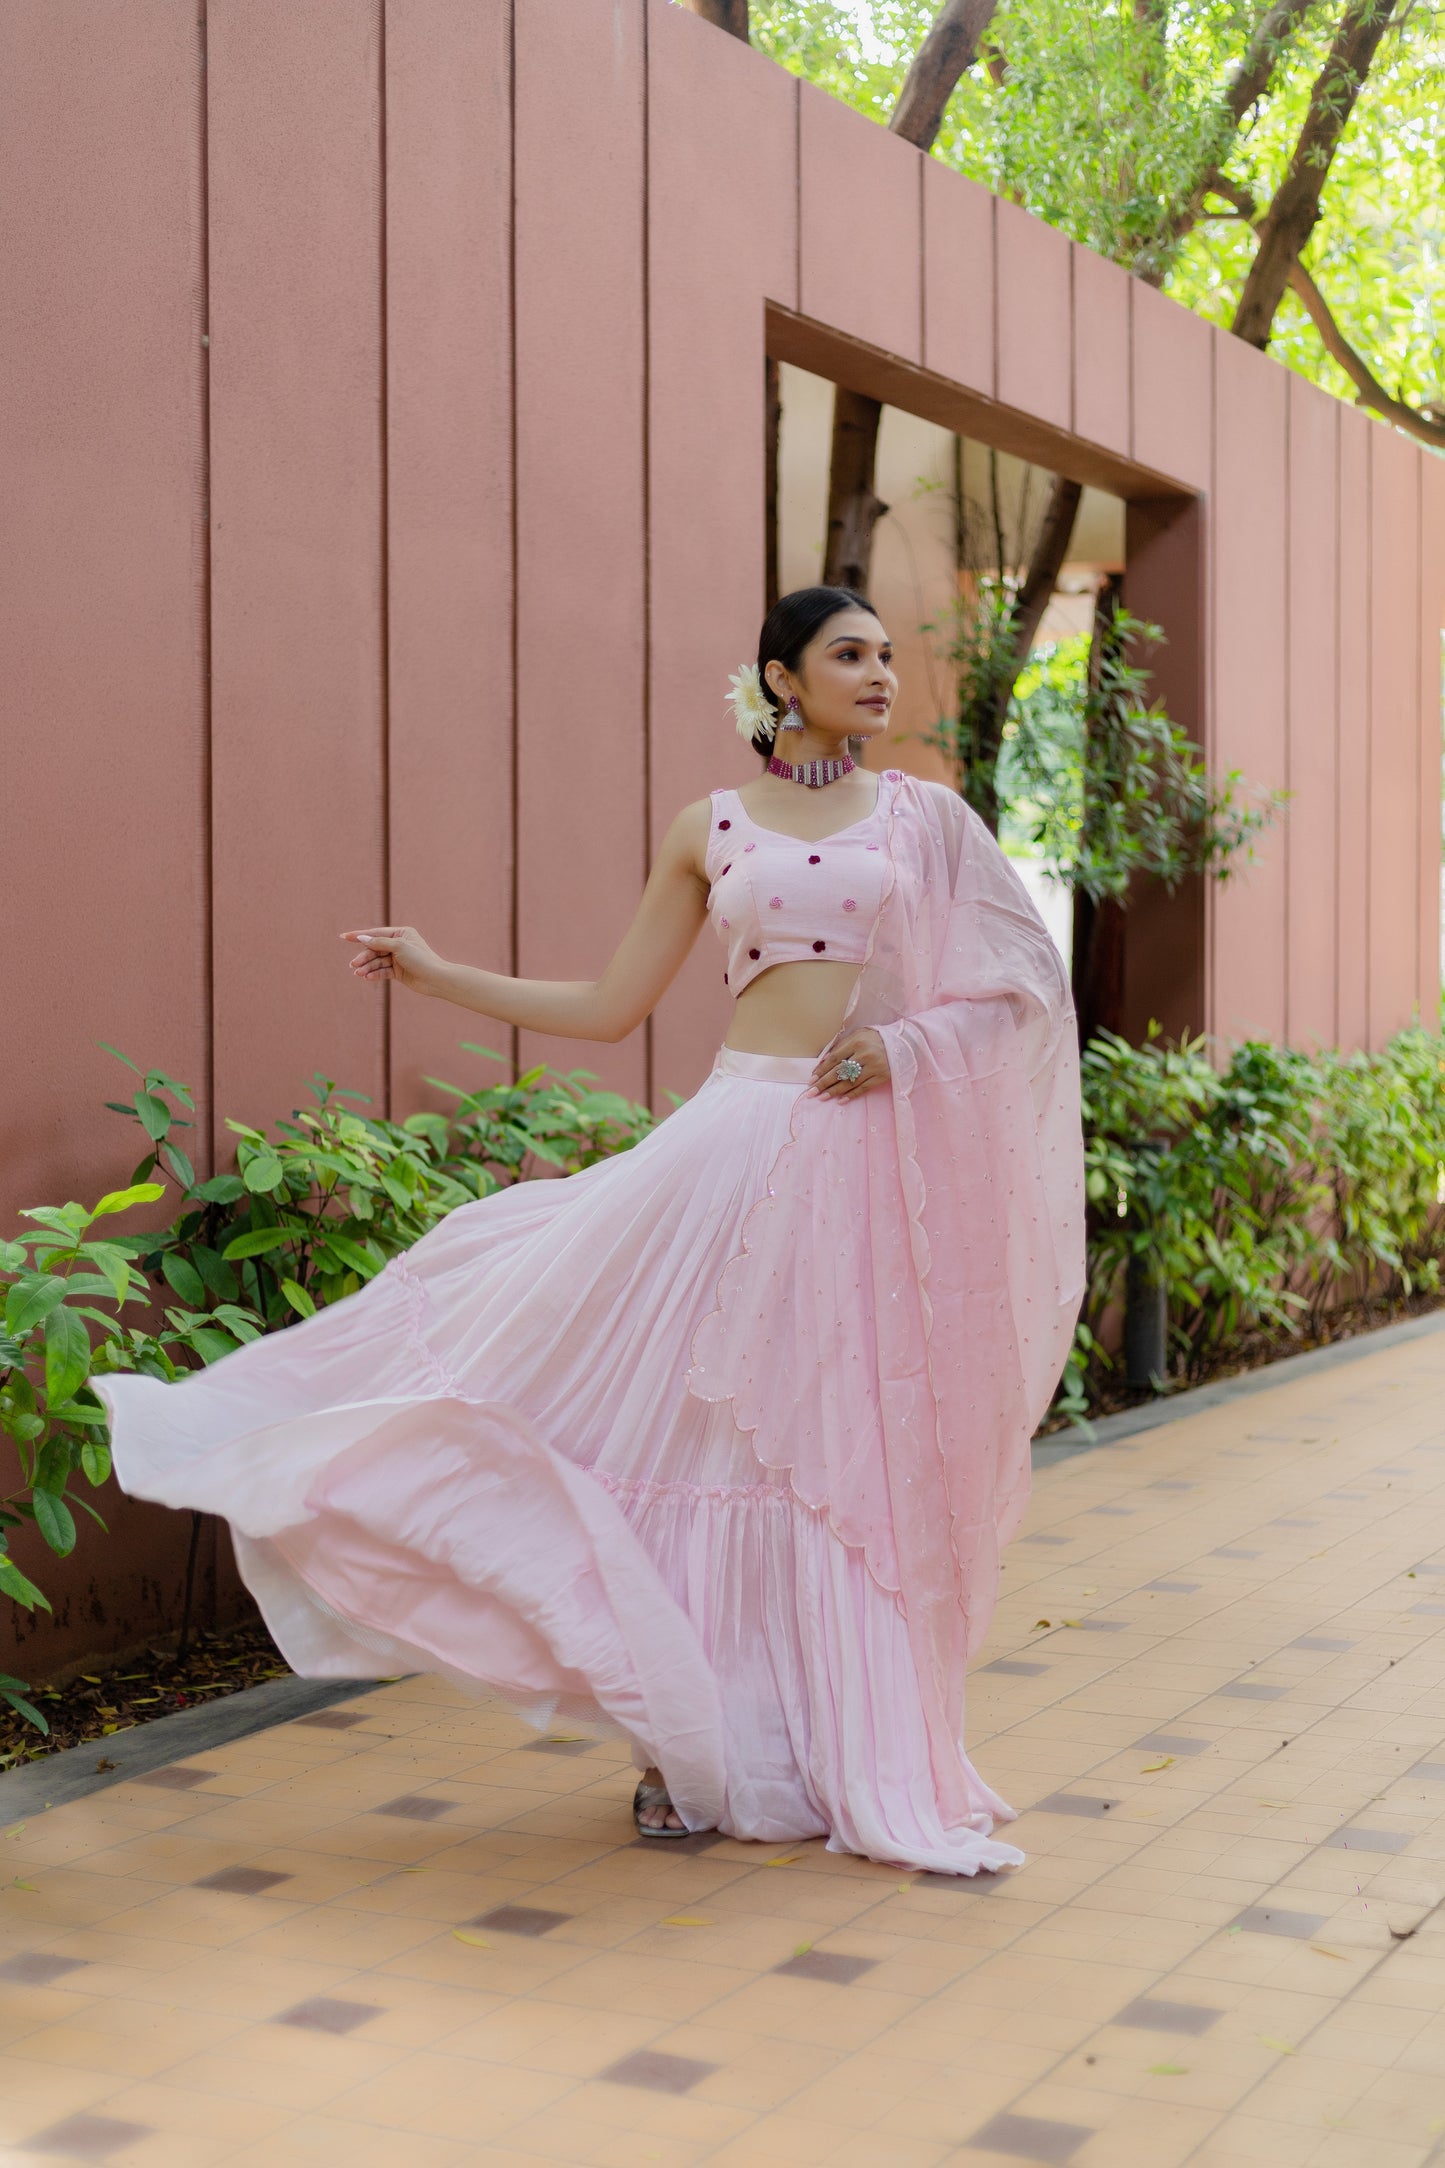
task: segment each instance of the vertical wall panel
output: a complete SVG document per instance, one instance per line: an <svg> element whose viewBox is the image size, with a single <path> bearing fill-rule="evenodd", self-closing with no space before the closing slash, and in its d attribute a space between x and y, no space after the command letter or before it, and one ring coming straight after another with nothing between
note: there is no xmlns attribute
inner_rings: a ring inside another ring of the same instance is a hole
<svg viewBox="0 0 1445 2168"><path fill-rule="evenodd" d="M1077 434L1127 457L1130 451L1131 307L1131 278L1119 267L1081 246L1072 250L1074 311L1074 382L1073 427Z"/></svg>
<svg viewBox="0 0 1445 2168"><path fill-rule="evenodd" d="M997 265L997 396L1004 404L1065 429L1071 422L1072 344L1071 246L1064 234L1002 198L996 205Z"/></svg>
<svg viewBox="0 0 1445 2168"><path fill-rule="evenodd" d="M352 982L338 930L381 920L386 908L383 880L382 389L379 0L212 0L209 74L216 1079L217 1114L265 1124L304 1101L304 1078L316 1068L383 1103L383 999L392 998Z"/></svg>
<svg viewBox="0 0 1445 2168"><path fill-rule="evenodd" d="M1211 388L1213 334L1209 326L1189 310L1136 280L1131 295L1133 434L1132 456L1148 469L1191 488L1209 489L1212 471Z"/></svg>
<svg viewBox="0 0 1445 2168"><path fill-rule="evenodd" d="M1287 1035L1292 1045L1333 1044L1337 1036L1335 866L1337 831L1337 651L1329 633L1334 613L1338 403L1292 374L1288 379L1289 439L1288 556L1288 803L1282 832L1287 866Z"/></svg>
<svg viewBox="0 0 1445 2168"><path fill-rule="evenodd" d="M390 915L421 927L442 954L496 970L512 969L512 522L510 332L510 4L498 0L387 0L386 111ZM421 1079L430 1072L461 1082L477 1065L456 1050L465 1038L511 1050L511 1032L473 1013L393 992L391 1090L400 1110L438 1101Z"/></svg>
<svg viewBox="0 0 1445 2168"><path fill-rule="evenodd" d="M1131 613L1160 627L1165 641L1142 658L1152 674L1151 692L1197 744L1206 749L1209 741L1206 624L1207 582L1207 522L1203 499L1137 500L1126 505L1124 599ZM1125 924L1124 1031L1140 1040L1154 1021L1171 1039L1201 1032L1209 1025L1204 882L1196 878L1182 883L1172 896L1158 886L1136 897Z"/></svg>
<svg viewBox="0 0 1445 2168"><path fill-rule="evenodd" d="M140 1130L103 1107L135 1081L98 1043L104 1039L194 1085L203 1111L194 1156L205 1170L209 1019L205 814L203 298L200 33L191 0L96 0L90 6L13 6L0 11L0 213L4 226L6 336L0 349L0 678L0 879L7 921L0 1073L0 1235L35 1231L19 1209L95 1198L122 1183L143 1150ZM183 1572L185 1523L111 1489L102 1502L109 1535L81 1517L78 1548L62 1562L22 1527L12 1547L55 1604L53 1614L0 1606L0 1669L38 1680L103 1646L137 1642L173 1620ZM202 1606L214 1585L214 1546L202 1551ZM123 1232L157 1222L152 1209L107 1223Z"/></svg>
<svg viewBox="0 0 1445 2168"><path fill-rule="evenodd" d="M923 164L924 270L924 366L990 398L994 395L996 347L995 310L994 198L983 188L950 170L931 156Z"/></svg>
<svg viewBox="0 0 1445 2168"><path fill-rule="evenodd" d="M104 0L86 11L16 7L0 14L0 204L4 221L7 334L0 355L0 639L4 692L0 857L8 913L35 913L34 927L8 944L4 998L6 1102L0 1144L5 1233L14 1208L99 1194L140 1157L138 1134L101 1109L127 1074L96 1042L104 1038L205 1090L208 1055L205 832L203 307L200 166L200 46L194 9L183 0ZM131 928L128 969L113 944L122 921Z"/></svg>
<svg viewBox="0 0 1445 2168"><path fill-rule="evenodd" d="M921 358L922 313L921 152L809 83L799 85L799 206L800 304L803 314L913 362ZM736 177L741 165L735 142L729 145Z"/></svg>
<svg viewBox="0 0 1445 2168"><path fill-rule="evenodd" d="M1221 338L1216 358L1215 479L1211 544L1214 598L1211 629L1213 720L1209 749L1217 773L1239 768L1251 782L1267 787L1284 785L1286 768L1285 442L1287 373L1237 339ZM1211 892L1212 1028L1226 1043L1253 1034L1282 1039L1285 1028L1285 849L1279 821L1257 843L1254 863Z"/></svg>
<svg viewBox="0 0 1445 2168"><path fill-rule="evenodd" d="M1340 469L1336 610L1339 696L1337 892L1338 1030L1341 1046L1352 1047L1366 1043L1368 1032L1370 700L1369 678L1370 502L1370 451L1374 427L1360 410L1342 407L1338 416Z"/></svg>
<svg viewBox="0 0 1445 2168"><path fill-rule="evenodd" d="M574 0L526 0L516 11L516 398L518 521L518 955L522 975L572 979L591 977L604 966L636 907L645 867L644 610L643 0L582 7ZM598 1069L617 1088L639 1095L645 1090L645 1038L640 1029L619 1048L523 1035L523 1059Z"/></svg>
<svg viewBox="0 0 1445 2168"><path fill-rule="evenodd" d="M764 301L796 306L795 84L782 70L667 0L656 0L649 14L650 484L650 793L653 851L680 808L716 787L756 777L757 759L737 738L725 701L729 675L754 655L764 600ZM660 1111L669 1090L689 1092L702 1080L727 1024L731 1001L722 983L724 960L712 930L705 928L694 953L653 1020L652 1081ZM739 162L735 146L751 129L757 154Z"/></svg>
<svg viewBox="0 0 1445 2168"><path fill-rule="evenodd" d="M1418 996L1423 1021L1429 1026L1439 1015L1441 996L1442 738L1445 734L1445 651L1445 464L1422 451L1419 456L1421 492L1421 589L1419 675L1419 922Z"/></svg>
<svg viewBox="0 0 1445 2168"><path fill-rule="evenodd" d="M1399 433L1374 423L1371 428L1370 587L1370 781L1369 1034L1376 1047L1412 1020L1418 983L1419 579L1419 475L1416 448Z"/></svg>

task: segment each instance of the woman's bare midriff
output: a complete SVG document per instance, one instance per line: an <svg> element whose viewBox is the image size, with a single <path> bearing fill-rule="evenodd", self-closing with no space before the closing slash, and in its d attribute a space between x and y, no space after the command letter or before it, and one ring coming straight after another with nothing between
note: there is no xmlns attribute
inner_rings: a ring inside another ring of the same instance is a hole
<svg viewBox="0 0 1445 2168"><path fill-rule="evenodd" d="M845 1009L859 970L858 964L823 959L788 962L772 966L747 985L737 1000L724 1044L735 1051L776 1056L811 1057L821 1053L842 1027Z"/></svg>

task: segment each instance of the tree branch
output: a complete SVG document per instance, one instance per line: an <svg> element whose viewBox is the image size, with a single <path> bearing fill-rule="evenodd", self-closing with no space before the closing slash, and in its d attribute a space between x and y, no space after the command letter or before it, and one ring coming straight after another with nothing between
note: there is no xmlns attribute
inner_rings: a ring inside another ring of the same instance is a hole
<svg viewBox="0 0 1445 2168"><path fill-rule="evenodd" d="M1204 171L1178 209L1167 218L1152 252L1154 262L1140 273L1146 283L1159 287L1165 275L1169 252L1198 224L1216 165L1224 159L1249 110L1269 89L1276 66L1286 46L1317 0L1276 0L1265 10L1250 37L1246 49L1220 100L1217 122L1209 143Z"/></svg>
<svg viewBox="0 0 1445 2168"><path fill-rule="evenodd" d="M1296 260L1287 273L1288 284L1304 304L1327 351L1354 383L1360 402L1427 444L1445 448L1445 422L1429 415L1390 394L1341 331L1312 276Z"/></svg>
<svg viewBox="0 0 1445 2168"><path fill-rule="evenodd" d="M945 0L912 62L888 124L890 130L925 151L930 150L937 136L946 107L962 76L977 60L979 43L994 14L997 0Z"/></svg>
<svg viewBox="0 0 1445 2168"><path fill-rule="evenodd" d="M1445 421L1434 413L1417 408L1389 393L1342 331L1312 275L1296 260L1289 269L1287 283L1304 305L1327 351L1354 384L1360 403L1427 444L1445 448ZM1220 175L1212 176L1206 192L1221 196L1251 227L1258 223L1258 207L1250 191Z"/></svg>
<svg viewBox="0 0 1445 2168"><path fill-rule="evenodd" d="M1287 173L1257 229L1258 246L1230 327L1233 334L1262 350L1267 348L1274 320L1290 278L1316 222L1330 166L1394 9L1395 0L1349 0L1329 53L1315 83Z"/></svg>

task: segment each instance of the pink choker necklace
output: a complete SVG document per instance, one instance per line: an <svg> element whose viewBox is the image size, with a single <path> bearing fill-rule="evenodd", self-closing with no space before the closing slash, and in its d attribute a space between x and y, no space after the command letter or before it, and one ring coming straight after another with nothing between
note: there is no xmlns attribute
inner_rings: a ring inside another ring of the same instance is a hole
<svg viewBox="0 0 1445 2168"><path fill-rule="evenodd" d="M854 771L856 765L851 756L846 754L837 758L815 759L794 764L775 755L768 761L768 772L784 779L802 784L810 788L818 788L833 782Z"/></svg>

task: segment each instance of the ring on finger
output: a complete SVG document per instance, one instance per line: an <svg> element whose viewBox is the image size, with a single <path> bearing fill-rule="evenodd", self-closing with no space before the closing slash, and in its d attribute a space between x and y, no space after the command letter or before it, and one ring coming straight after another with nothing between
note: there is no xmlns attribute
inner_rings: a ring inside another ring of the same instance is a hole
<svg viewBox="0 0 1445 2168"><path fill-rule="evenodd" d="M838 1063L835 1073L835 1081L855 1084L863 1075L863 1065L857 1058L850 1056Z"/></svg>

